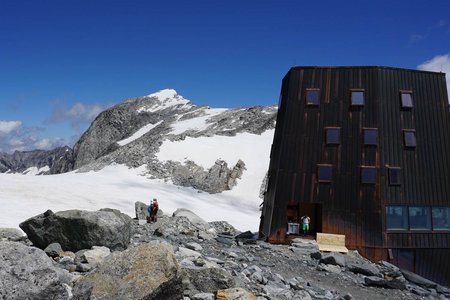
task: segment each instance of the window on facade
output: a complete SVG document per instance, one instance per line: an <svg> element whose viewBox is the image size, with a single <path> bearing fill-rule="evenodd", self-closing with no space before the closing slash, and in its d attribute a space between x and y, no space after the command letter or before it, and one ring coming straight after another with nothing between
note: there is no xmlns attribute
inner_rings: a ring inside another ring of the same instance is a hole
<svg viewBox="0 0 450 300"><path fill-rule="evenodd" d="M413 130L405 130L403 131L404 137L404 143L405 147L412 148L416 147L416 140L415 131Z"/></svg>
<svg viewBox="0 0 450 300"><path fill-rule="evenodd" d="M431 230L431 216L430 207L424 206L410 206L409 209L409 217L410 229L413 230Z"/></svg>
<svg viewBox="0 0 450 300"><path fill-rule="evenodd" d="M388 170L389 184L392 185L401 185L401 169L398 167L389 167Z"/></svg>
<svg viewBox="0 0 450 300"><path fill-rule="evenodd" d="M361 169L361 182L364 184L375 184L376 182L376 168L372 166L362 166Z"/></svg>
<svg viewBox="0 0 450 300"><path fill-rule="evenodd" d="M340 128L334 127L330 127L326 128L326 144L329 145L336 145L340 144Z"/></svg>
<svg viewBox="0 0 450 300"><path fill-rule="evenodd" d="M320 90L318 89L307 89L306 92L306 105L311 106L318 106L320 103Z"/></svg>
<svg viewBox="0 0 450 300"><path fill-rule="evenodd" d="M407 207L405 206L386 206L386 229L389 230L408 230L409 226L408 225L408 216Z"/></svg>
<svg viewBox="0 0 450 300"><path fill-rule="evenodd" d="M364 145L369 146L376 146L377 144L378 130L375 128L366 128L363 130L364 136Z"/></svg>
<svg viewBox="0 0 450 300"><path fill-rule="evenodd" d="M351 105L354 106L363 106L365 101L364 96L364 90L351 90Z"/></svg>
<svg viewBox="0 0 450 300"><path fill-rule="evenodd" d="M409 109L413 107L412 96L412 92L407 92L403 91L400 93L401 101L401 107L404 109Z"/></svg>
<svg viewBox="0 0 450 300"><path fill-rule="evenodd" d="M450 207L432 207L432 215L433 229L436 230L450 230Z"/></svg>
<svg viewBox="0 0 450 300"><path fill-rule="evenodd" d="M318 181L321 182L327 183L332 181L332 165L318 165Z"/></svg>

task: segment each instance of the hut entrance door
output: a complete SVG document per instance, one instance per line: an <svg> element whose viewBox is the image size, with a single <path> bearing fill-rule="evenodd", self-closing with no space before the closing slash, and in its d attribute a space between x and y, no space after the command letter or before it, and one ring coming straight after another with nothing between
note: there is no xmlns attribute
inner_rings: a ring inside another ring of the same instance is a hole
<svg viewBox="0 0 450 300"><path fill-rule="evenodd" d="M307 215L311 218L310 225L310 235L314 235L318 232L322 232L322 204L310 203L300 203L299 206L299 216L300 218L305 215ZM301 223L301 220L298 221Z"/></svg>

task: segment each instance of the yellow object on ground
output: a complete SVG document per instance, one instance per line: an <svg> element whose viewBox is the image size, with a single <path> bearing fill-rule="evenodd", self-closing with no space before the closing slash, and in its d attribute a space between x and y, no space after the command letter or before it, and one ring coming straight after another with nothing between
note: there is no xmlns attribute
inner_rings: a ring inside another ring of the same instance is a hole
<svg viewBox="0 0 450 300"><path fill-rule="evenodd" d="M319 250L320 251L329 251L346 253L349 251L348 250L345 246L345 235L332 234L322 233L317 233L317 235L316 239L318 244Z"/></svg>

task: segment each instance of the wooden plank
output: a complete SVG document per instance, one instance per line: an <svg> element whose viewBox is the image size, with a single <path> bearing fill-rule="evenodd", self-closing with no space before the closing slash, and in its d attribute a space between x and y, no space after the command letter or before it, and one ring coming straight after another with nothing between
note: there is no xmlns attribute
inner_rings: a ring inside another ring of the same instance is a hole
<svg viewBox="0 0 450 300"><path fill-rule="evenodd" d="M346 253L349 251L348 250L345 245L345 235L333 234L321 233L317 233L317 237L316 238L318 245L319 251L324 251L339 252Z"/></svg>

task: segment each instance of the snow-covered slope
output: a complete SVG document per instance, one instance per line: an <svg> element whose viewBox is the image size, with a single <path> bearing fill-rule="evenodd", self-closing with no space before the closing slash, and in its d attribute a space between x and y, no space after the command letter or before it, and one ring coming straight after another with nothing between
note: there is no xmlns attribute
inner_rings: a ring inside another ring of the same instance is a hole
<svg viewBox="0 0 450 300"><path fill-rule="evenodd" d="M17 227L20 222L47 209L55 211L70 209L82 209L93 210L105 207L116 208L134 217L134 202L146 202L155 197L160 200L161 209L168 214L181 207L191 209L208 221L225 220L242 230L257 230L259 220L260 188L268 168L270 147L273 137L277 107L257 107L230 109L196 106L172 90L163 90L146 96L127 100L103 112L98 116L76 144L70 159L77 170L64 174L48 176L25 176L17 174L0 174L0 227ZM35 168L29 167L26 174L42 173L41 165Z"/></svg>

